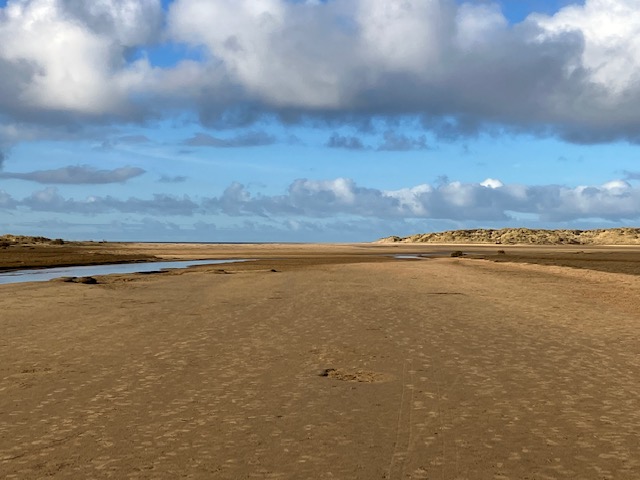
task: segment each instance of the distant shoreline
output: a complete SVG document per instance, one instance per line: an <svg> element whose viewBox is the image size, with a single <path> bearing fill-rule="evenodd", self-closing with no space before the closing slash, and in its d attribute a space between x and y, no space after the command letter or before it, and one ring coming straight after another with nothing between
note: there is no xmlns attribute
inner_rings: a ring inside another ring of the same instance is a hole
<svg viewBox="0 0 640 480"><path fill-rule="evenodd" d="M260 268L272 269L274 265L285 263L298 269L302 266L359 263L372 263L394 261L410 261L429 262L434 253L446 258L454 252L462 252L461 261L485 260L494 262L525 263L561 266L592 270L640 275L640 244L633 245L565 244L556 245L525 243L519 245L473 242L383 242L330 244L292 243L188 243L130 242L77 242L57 241L50 243L43 237L37 237L36 243L30 243L30 237L21 237L21 241L6 247L0 247L0 271L6 272L25 269L129 263L143 263L159 261L198 260L243 258L257 260L249 265L237 266L245 270ZM415 260L398 260L395 255L417 255Z"/></svg>

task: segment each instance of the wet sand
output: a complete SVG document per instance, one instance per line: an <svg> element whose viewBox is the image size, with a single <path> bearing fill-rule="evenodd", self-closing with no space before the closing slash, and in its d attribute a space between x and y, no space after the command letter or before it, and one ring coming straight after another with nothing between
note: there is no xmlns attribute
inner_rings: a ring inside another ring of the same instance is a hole
<svg viewBox="0 0 640 480"><path fill-rule="evenodd" d="M349 245L175 246L122 244L115 254L171 258L262 258L246 264L215 265L156 275L117 275L99 278L98 285L52 282L1 286L0 300L0 478L151 478L468 479L623 479L640 477L640 275L523 262L538 258L566 263L579 256L631 270L637 267L638 248L529 248L463 247ZM440 249L440 258L395 260L390 253L433 253ZM448 258L447 252L460 249L474 258Z"/></svg>

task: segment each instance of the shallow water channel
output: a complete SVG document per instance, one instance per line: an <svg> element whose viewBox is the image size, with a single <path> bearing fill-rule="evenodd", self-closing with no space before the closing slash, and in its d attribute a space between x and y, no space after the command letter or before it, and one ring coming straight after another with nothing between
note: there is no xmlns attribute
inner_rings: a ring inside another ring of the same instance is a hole
<svg viewBox="0 0 640 480"><path fill-rule="evenodd" d="M191 266L229 263L247 261L244 259L226 259L224 260L200 260L178 261L165 261L141 263L123 264L114 264L83 266L58 267L39 269L27 269L4 272L0 273L0 285L16 283L46 281L61 277L83 277L116 274L141 273L171 269L182 268L186 268Z"/></svg>
<svg viewBox="0 0 640 480"><path fill-rule="evenodd" d="M428 253L417 253L395 254L394 253L393 258L400 259L420 259L440 257L445 257L450 256L450 252L430 252Z"/></svg>

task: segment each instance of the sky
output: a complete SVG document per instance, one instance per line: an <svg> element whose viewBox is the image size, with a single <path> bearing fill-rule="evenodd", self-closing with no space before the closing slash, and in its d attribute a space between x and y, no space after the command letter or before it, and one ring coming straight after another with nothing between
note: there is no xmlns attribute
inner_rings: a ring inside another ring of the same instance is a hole
<svg viewBox="0 0 640 480"><path fill-rule="evenodd" d="M583 229L637 226L640 222L640 0L470 0L0 0L0 232L77 240L232 242L349 242L453 229L518 227Z"/></svg>

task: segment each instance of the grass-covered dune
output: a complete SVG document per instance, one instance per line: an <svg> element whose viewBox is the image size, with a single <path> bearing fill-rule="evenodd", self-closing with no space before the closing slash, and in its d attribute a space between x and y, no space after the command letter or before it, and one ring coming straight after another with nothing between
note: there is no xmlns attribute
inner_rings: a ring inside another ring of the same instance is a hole
<svg viewBox="0 0 640 480"><path fill-rule="evenodd" d="M417 234L405 237L391 236L378 240L379 243L442 243L465 244L471 243L478 244L519 244L542 245L640 245L640 228L622 228L583 230L551 230L520 228L505 228L503 229L480 229L458 230L430 233Z"/></svg>

